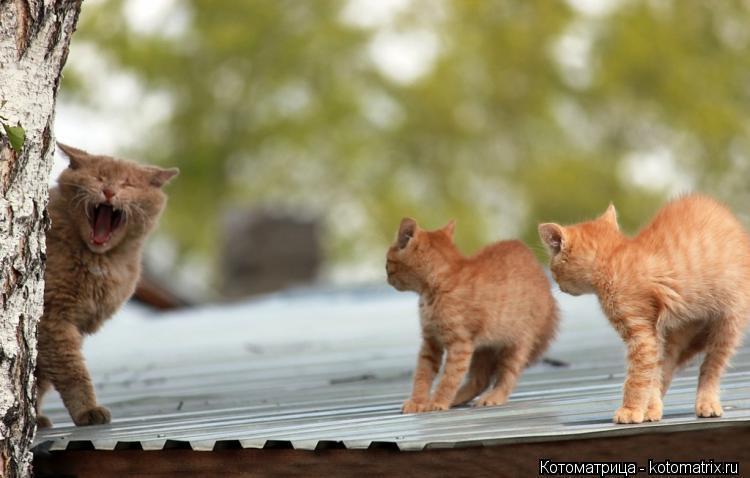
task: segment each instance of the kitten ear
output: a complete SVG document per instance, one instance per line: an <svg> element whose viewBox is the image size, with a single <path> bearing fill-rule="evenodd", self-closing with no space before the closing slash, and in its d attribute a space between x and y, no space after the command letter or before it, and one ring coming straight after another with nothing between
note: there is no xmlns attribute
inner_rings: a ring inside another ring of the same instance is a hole
<svg viewBox="0 0 750 478"><path fill-rule="evenodd" d="M147 168L148 173L150 176L150 185L157 187L161 187L168 183L170 180L179 174L179 168L174 168L164 169L152 166Z"/></svg>
<svg viewBox="0 0 750 478"><path fill-rule="evenodd" d="M87 152L80 149L57 142L58 148L68 157L69 161L69 169L78 169L86 164L87 160L90 156Z"/></svg>
<svg viewBox="0 0 750 478"><path fill-rule="evenodd" d="M609 223L619 230L619 227L617 219L617 212L613 203L610 203L607 209L600 217L600 219L605 221Z"/></svg>
<svg viewBox="0 0 750 478"><path fill-rule="evenodd" d="M559 253L565 247L564 231L563 227L554 223L545 223L538 226L539 235L542 241L549 252L553 256Z"/></svg>
<svg viewBox="0 0 750 478"><path fill-rule="evenodd" d="M398 247L403 250L407 245L410 240L414 235L417 228L417 224L415 220L411 218L403 218L400 224L397 239Z"/></svg>
<svg viewBox="0 0 750 478"><path fill-rule="evenodd" d="M442 230L448 237L452 239L454 234L455 226L455 220L450 220L442 229Z"/></svg>

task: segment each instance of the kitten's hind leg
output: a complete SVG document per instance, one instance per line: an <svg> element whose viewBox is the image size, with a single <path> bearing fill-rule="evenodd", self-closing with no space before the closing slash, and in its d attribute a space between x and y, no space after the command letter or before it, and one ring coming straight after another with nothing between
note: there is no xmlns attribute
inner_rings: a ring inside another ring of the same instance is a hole
<svg viewBox="0 0 750 478"><path fill-rule="evenodd" d="M646 414L646 421L655 421L656 416L661 417L661 398L665 396L672 382L674 373L693 357L705 349L707 336L709 332L706 327L697 328L691 323L686 329L680 329L673 331L667 335L660 363L660 374L657 374L658 386L653 388L652 395Z"/></svg>
<svg viewBox="0 0 750 478"><path fill-rule="evenodd" d="M670 352L668 349L667 353L669 354L662 367L660 387L654 392L657 396L664 397L670 386L677 370L681 368L694 357L705 349L709 331L707 327L699 329L693 336L688 336L689 342L680 342L673 344L674 350ZM656 398L652 397L646 416L647 419L654 414L652 412Z"/></svg>
<svg viewBox="0 0 750 478"><path fill-rule="evenodd" d="M741 322L738 317L719 317L713 325L707 338L705 358L701 366L695 408L697 416L702 418L719 417L724 413L720 403L720 383L721 377L741 338Z"/></svg>
<svg viewBox="0 0 750 478"><path fill-rule="evenodd" d="M529 351L527 347L516 346L502 351L497 357L496 376L496 382L493 388L482 395L477 402L477 406L491 406L504 404L515 387L519 377L528 362L529 356Z"/></svg>
<svg viewBox="0 0 750 478"><path fill-rule="evenodd" d="M453 406L463 404L468 402L487 389L490 384L492 376L495 370L497 361L496 357L497 353L495 349L487 347L476 349L472 356L471 363L466 381L458 391L452 404Z"/></svg>
<svg viewBox="0 0 750 478"><path fill-rule="evenodd" d="M711 329L707 326L703 326L694 336L688 345L682 349L676 363L675 370L683 367L694 357L705 350L707 343L707 338L709 335Z"/></svg>
<svg viewBox="0 0 750 478"><path fill-rule="evenodd" d="M690 346L696 332L692 323L686 327L670 330L665 333L664 338L659 345L659 359L655 381L651 388L651 394L647 408L644 416L644 420L649 422L654 421L660 421L663 416L663 398L666 394L671 384L674 373L678 366L681 358L684 353Z"/></svg>
<svg viewBox="0 0 750 478"><path fill-rule="evenodd" d="M55 329L55 335L45 334L45 340L39 340L39 353L38 357L39 367L44 371L45 375L60 394L64 404L76 425L89 425L110 423L111 417L109 411L105 408L97 405L93 386L81 352L81 335L72 325Z"/></svg>

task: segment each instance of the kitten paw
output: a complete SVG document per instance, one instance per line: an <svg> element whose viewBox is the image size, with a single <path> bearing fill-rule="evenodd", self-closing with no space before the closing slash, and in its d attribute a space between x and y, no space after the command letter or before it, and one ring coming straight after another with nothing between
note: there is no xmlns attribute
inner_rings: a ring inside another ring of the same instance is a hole
<svg viewBox="0 0 750 478"><path fill-rule="evenodd" d="M721 417L723 413L722 407L718 398L699 398L696 402L696 413L697 417L704 418L708 418Z"/></svg>
<svg viewBox="0 0 750 478"><path fill-rule="evenodd" d="M663 405L660 399L658 402L652 401L649 405L644 417L645 421L649 422L653 422L660 421L663 415Z"/></svg>
<svg viewBox="0 0 750 478"><path fill-rule="evenodd" d="M434 401L430 401L427 405L425 411L444 411L449 409L451 404L447 403Z"/></svg>
<svg viewBox="0 0 750 478"><path fill-rule="evenodd" d="M38 417L37 415L37 428L39 429L48 428L52 427L52 421L47 417L43 415L39 415Z"/></svg>
<svg viewBox="0 0 750 478"><path fill-rule="evenodd" d="M421 413L427 411L428 402L417 401L410 399L405 401L402 407L402 413L404 414Z"/></svg>
<svg viewBox="0 0 750 478"><path fill-rule="evenodd" d="M111 423L111 414L107 408L101 406L97 406L77 415L74 419L74 423L79 426L95 425Z"/></svg>
<svg viewBox="0 0 750 478"><path fill-rule="evenodd" d="M475 407L479 407L494 406L502 405L507 402L507 398L496 397L488 396L480 396L474 404Z"/></svg>
<svg viewBox="0 0 750 478"><path fill-rule="evenodd" d="M613 419L614 423L623 424L636 424L644 422L644 411L622 406L616 411Z"/></svg>

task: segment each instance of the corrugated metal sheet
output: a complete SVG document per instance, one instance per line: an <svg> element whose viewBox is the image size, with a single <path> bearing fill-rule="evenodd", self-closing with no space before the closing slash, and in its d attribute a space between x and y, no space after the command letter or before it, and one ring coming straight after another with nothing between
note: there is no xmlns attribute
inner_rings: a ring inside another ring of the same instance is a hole
<svg viewBox="0 0 750 478"><path fill-rule="evenodd" d="M528 369L507 405L487 408L462 408L420 415L400 415L400 405L409 393L416 346L413 340L383 345L380 339L341 340L338 346L318 347L304 344L276 354L249 353L243 359L214 350L210 359L197 357L193 360L135 360L94 374L99 400L113 411L112 425L74 428L59 400L54 398L44 409L58 425L37 435L36 444L46 449L89 448L108 450L134 447L153 450L182 446L204 451L224 447L290 447L307 450L326 447L366 448L382 446L410 450L430 448L476 446L525 441L632 434L647 431L673 431L712 426L725 426L750 420L750 348L743 348L734 360L734 365L722 384L725 415L722 419L696 419L693 410L698 365L694 364L677 375L665 402L665 418L661 423L623 426L611 424L611 416L619 404L624 373L623 348L597 310L591 309L586 319L566 318L566 325L549 356L567 362L568 366L537 365ZM414 311L401 320L417 320ZM305 310L304 302L293 306ZM282 320L273 326L284 328Z"/></svg>

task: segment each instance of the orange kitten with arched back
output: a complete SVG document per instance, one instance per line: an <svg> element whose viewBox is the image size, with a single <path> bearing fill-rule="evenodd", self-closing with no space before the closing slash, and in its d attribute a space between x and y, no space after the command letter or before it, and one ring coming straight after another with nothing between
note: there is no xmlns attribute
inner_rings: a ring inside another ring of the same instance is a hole
<svg viewBox="0 0 750 478"><path fill-rule="evenodd" d="M420 294L419 308L423 340L413 381L413 395L403 405L404 413L444 410L453 405L467 402L487 390L478 400L477 405L499 405L507 400L524 368L541 356L554 336L558 321L558 309L550 290L550 284L532 252L520 241L503 241L486 247L472 257L464 257L453 243L453 222L437 231L424 231L413 219L405 218L401 223L396 240L387 253L388 282L396 289L414 291ZM441 366L444 349L447 353L443 375L434 393L430 396L432 384ZM468 375L463 387L458 388L468 371Z"/></svg>
<svg viewBox="0 0 750 478"><path fill-rule="evenodd" d="M721 376L741 339L742 332L750 316L750 238L740 223L725 206L706 196L690 195L667 204L645 228L632 239L620 233L614 206L610 206L604 214L595 220L565 227L555 224L541 224L538 231L551 256L551 271L561 290L574 295L596 293L605 313L627 345L628 367L622 406L615 412L614 421L618 423L637 423L660 420L662 416L662 397L669 387L674 371L700 352L706 352L700 371L695 408L698 417L717 417L723 414L719 398Z"/></svg>

